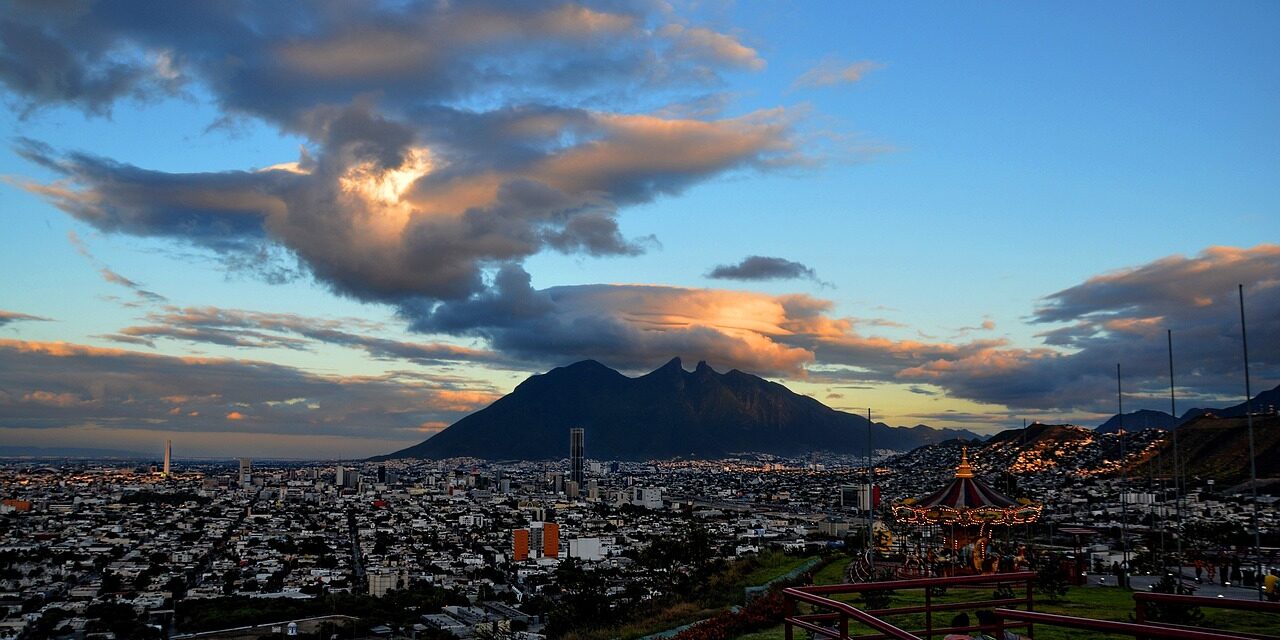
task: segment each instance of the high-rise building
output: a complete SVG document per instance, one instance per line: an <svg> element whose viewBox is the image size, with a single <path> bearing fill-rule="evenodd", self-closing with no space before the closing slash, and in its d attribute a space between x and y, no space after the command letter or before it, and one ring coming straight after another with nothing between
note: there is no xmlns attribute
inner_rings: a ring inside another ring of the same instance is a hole
<svg viewBox="0 0 1280 640"><path fill-rule="evenodd" d="M584 486L585 482L584 463L584 450L585 430L580 427L570 428L570 480L577 483L579 487Z"/></svg>
<svg viewBox="0 0 1280 640"><path fill-rule="evenodd" d="M377 476L379 484L385 484L387 481L387 470L385 465L379 465L377 469Z"/></svg>
<svg viewBox="0 0 1280 640"><path fill-rule="evenodd" d="M571 480L565 483L565 496L571 499L577 499L580 495L580 486L578 482Z"/></svg>
<svg viewBox="0 0 1280 640"><path fill-rule="evenodd" d="M597 501L599 498L599 489L598 482L595 478L588 480L587 491L587 496L590 501Z"/></svg>
<svg viewBox="0 0 1280 640"><path fill-rule="evenodd" d="M169 477L171 472L172 441L167 439L164 453L163 474L165 477Z"/></svg>
<svg viewBox="0 0 1280 640"><path fill-rule="evenodd" d="M553 522L544 522L542 525L542 556L548 558L558 558L559 552L559 531L558 524Z"/></svg>
<svg viewBox="0 0 1280 640"><path fill-rule="evenodd" d="M239 458L239 482L241 486L249 486L252 482L252 464L250 458Z"/></svg>
<svg viewBox="0 0 1280 640"><path fill-rule="evenodd" d="M865 484L858 485L845 485L840 488L840 493L841 507L846 510L853 511L866 511L871 508L870 505L872 493Z"/></svg>
<svg viewBox="0 0 1280 640"><path fill-rule="evenodd" d="M512 540L513 547L512 551L513 555L513 561L520 561L527 560L529 556L530 529L514 529Z"/></svg>

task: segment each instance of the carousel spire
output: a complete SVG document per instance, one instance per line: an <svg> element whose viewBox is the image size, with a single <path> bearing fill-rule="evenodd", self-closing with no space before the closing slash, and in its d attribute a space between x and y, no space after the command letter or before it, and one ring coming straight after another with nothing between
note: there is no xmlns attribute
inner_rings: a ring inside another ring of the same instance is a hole
<svg viewBox="0 0 1280 640"><path fill-rule="evenodd" d="M957 468L955 478L974 478L974 473L972 468L968 461L967 452L967 447L962 447L962 460Z"/></svg>

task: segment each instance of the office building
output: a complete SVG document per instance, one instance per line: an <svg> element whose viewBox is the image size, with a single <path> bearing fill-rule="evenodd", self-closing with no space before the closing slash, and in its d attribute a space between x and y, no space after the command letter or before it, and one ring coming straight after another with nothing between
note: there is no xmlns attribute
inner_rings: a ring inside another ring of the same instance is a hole
<svg viewBox="0 0 1280 640"><path fill-rule="evenodd" d="M559 531L558 524L553 522L543 522L541 527L542 531L542 557L551 558L558 558L559 554Z"/></svg>
<svg viewBox="0 0 1280 640"><path fill-rule="evenodd" d="M871 507L872 492L867 490L866 485L845 485L840 488L840 497L841 507L846 510L853 511L868 511Z"/></svg>
<svg viewBox="0 0 1280 640"><path fill-rule="evenodd" d="M377 479L379 484L385 484L387 481L387 470L385 465L379 465L377 468Z"/></svg>
<svg viewBox="0 0 1280 640"><path fill-rule="evenodd" d="M575 558L587 561L601 561L604 557L602 541L600 538L573 538L568 541L568 553L569 557Z"/></svg>
<svg viewBox="0 0 1280 640"><path fill-rule="evenodd" d="M532 522L528 530L528 550L537 557L550 558L559 558L559 531L558 524L553 522Z"/></svg>
<svg viewBox="0 0 1280 640"><path fill-rule="evenodd" d="M587 487L587 498L592 501L596 501L599 500L599 489L598 482L595 478L588 480Z"/></svg>
<svg viewBox="0 0 1280 640"><path fill-rule="evenodd" d="M239 458L239 482L242 487L250 486L252 482L252 464L250 458Z"/></svg>
<svg viewBox="0 0 1280 640"><path fill-rule="evenodd" d="M513 561L523 561L529 559L530 539L530 529L515 529L512 533L512 545Z"/></svg>
<svg viewBox="0 0 1280 640"><path fill-rule="evenodd" d="M579 427L570 429L570 475L569 479L574 482L580 487L584 485L585 481L585 461L584 456L585 432L583 428Z"/></svg>
<svg viewBox="0 0 1280 640"><path fill-rule="evenodd" d="M572 480L565 482L565 494L567 498L574 499L578 498L580 494L580 486L578 482Z"/></svg>
<svg viewBox="0 0 1280 640"><path fill-rule="evenodd" d="M165 450L164 454L163 473L164 477L169 477L171 472L172 440L166 440Z"/></svg>

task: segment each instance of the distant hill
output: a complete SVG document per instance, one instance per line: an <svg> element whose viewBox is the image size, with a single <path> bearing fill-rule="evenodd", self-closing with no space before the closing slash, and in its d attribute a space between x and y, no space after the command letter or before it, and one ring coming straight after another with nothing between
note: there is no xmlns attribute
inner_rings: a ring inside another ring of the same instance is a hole
<svg viewBox="0 0 1280 640"><path fill-rule="evenodd" d="M1110 433L1118 431L1122 422L1125 429L1129 431L1139 431L1147 428L1170 429L1206 414L1211 414L1221 417L1243 417L1246 412L1246 403L1242 402L1225 408L1193 408L1184 412L1181 417L1175 418L1166 412L1145 409L1129 413L1115 415L1097 427L1097 432ZM1253 399L1249 406L1255 414L1264 413L1274 413L1280 406L1280 385L1275 388L1260 392Z"/></svg>
<svg viewBox="0 0 1280 640"><path fill-rule="evenodd" d="M560 459L568 455L568 432L571 427L585 427L586 454L590 458L633 460L691 457L708 458L743 452L797 455L818 451L864 455L868 421L863 417L833 409L810 397L794 393L782 385L736 370L720 374L701 361L693 371L685 371L678 357L650 373L633 379L590 359L528 378L509 394L419 444L373 460L396 458L427 458L474 457L490 459ZM900 429L876 422L872 427L872 448L906 451L931 442L978 436L966 430L934 429L923 425Z"/></svg>
<svg viewBox="0 0 1280 640"><path fill-rule="evenodd" d="M1280 406L1280 385L1273 389L1261 392L1255 396L1249 406L1255 414L1262 413L1275 413ZM1182 422L1207 414L1211 414L1221 417L1243 417L1246 412L1246 403L1241 403L1220 409L1208 408L1194 408L1184 413L1182 417Z"/></svg>
<svg viewBox="0 0 1280 640"><path fill-rule="evenodd" d="M1178 457L1184 467L1184 475L1190 478L1212 478L1223 483L1234 483L1247 480L1249 476L1248 435L1247 421L1243 416L1229 417L1207 414L1188 420L1178 428ZM1280 417L1273 415L1255 416L1253 421L1258 478L1280 477ZM1173 456L1173 439L1167 436L1161 441L1159 449L1150 453L1141 463L1135 466L1136 472L1145 474L1150 471L1149 466L1157 464L1156 453L1162 458L1157 469L1167 476L1171 471Z"/></svg>
<svg viewBox="0 0 1280 640"><path fill-rule="evenodd" d="M1127 431L1134 432L1149 428L1162 429L1170 429L1181 424L1182 420L1162 411L1144 409L1137 411L1113 416L1105 422L1097 427L1096 431L1103 433L1111 433L1119 431L1122 426Z"/></svg>

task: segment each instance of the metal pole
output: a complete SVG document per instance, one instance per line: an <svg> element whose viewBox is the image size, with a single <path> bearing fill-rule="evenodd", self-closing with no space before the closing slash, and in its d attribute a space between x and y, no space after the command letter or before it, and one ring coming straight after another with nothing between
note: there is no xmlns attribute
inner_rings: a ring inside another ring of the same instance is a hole
<svg viewBox="0 0 1280 640"><path fill-rule="evenodd" d="M1176 543L1179 581L1182 577L1183 556L1182 541L1182 474L1178 443L1178 427L1177 420L1173 357L1171 330L1167 330L1170 386L1171 415L1175 421L1172 428L1173 450L1173 467L1175 498L1176 536Z"/></svg>
<svg viewBox="0 0 1280 640"><path fill-rule="evenodd" d="M867 504L867 542L868 558L874 558L874 542L872 530L873 526L872 479L873 479L872 460L872 435L871 408L867 407L867 441L866 460L867 482L865 487Z"/></svg>
<svg viewBox="0 0 1280 640"><path fill-rule="evenodd" d="M1121 367L1117 362L1117 390L1121 459L1121 469L1122 475L1120 495L1122 510L1122 534L1121 538L1122 546L1123 564L1121 573L1122 579L1121 587L1128 588L1129 557L1127 539L1127 498L1125 492L1128 488L1126 458L1127 458L1126 437L1124 426L1121 378Z"/></svg>
<svg viewBox="0 0 1280 640"><path fill-rule="evenodd" d="M1248 430L1252 507L1252 516L1255 538L1256 573L1261 580L1261 562L1260 525L1258 511L1256 462L1255 444L1251 406L1251 394L1248 359L1247 335L1243 291L1243 284L1238 285L1242 334L1246 395L1246 417ZM1259 601L1263 598L1262 588L1258 588Z"/></svg>

